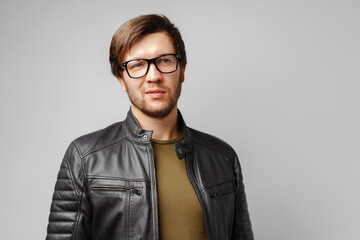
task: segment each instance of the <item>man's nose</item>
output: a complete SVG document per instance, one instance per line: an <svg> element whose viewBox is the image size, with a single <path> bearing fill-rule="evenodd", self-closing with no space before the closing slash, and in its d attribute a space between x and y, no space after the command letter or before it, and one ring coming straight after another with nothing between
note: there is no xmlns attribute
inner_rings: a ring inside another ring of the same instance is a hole
<svg viewBox="0 0 360 240"><path fill-rule="evenodd" d="M152 63L149 65L149 69L147 74L146 75L145 80L148 82L158 82L162 81L162 76L161 72L157 69L154 63Z"/></svg>

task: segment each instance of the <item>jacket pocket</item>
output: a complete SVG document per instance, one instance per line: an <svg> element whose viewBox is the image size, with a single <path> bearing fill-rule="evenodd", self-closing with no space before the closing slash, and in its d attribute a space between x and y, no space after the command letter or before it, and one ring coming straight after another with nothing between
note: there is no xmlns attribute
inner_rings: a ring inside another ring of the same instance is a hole
<svg viewBox="0 0 360 240"><path fill-rule="evenodd" d="M150 192L149 183L145 181L136 181L113 178L101 177L96 177L92 178L87 178L87 184L88 194L92 209L92 236L98 236L102 239L110 240L115 239L137 239L138 235L133 237L134 233L142 236L147 229L151 229L147 225L147 221L151 216L151 212L149 193ZM98 240L98 238L94 237L94 240Z"/></svg>
<svg viewBox="0 0 360 240"><path fill-rule="evenodd" d="M220 190L219 190L210 194L210 197L213 198L219 198L223 196L224 195L233 193L235 191L234 187L231 187L226 189Z"/></svg>
<svg viewBox="0 0 360 240"><path fill-rule="evenodd" d="M224 182L207 188L210 198L214 198L216 199L220 198L224 196L233 194L235 191L234 180L229 180L231 181Z"/></svg>
<svg viewBox="0 0 360 240"><path fill-rule="evenodd" d="M97 191L113 191L126 192L130 194L135 194L140 195L142 194L142 190L139 188L129 186L115 185L99 185L90 187L92 190Z"/></svg>
<svg viewBox="0 0 360 240"><path fill-rule="evenodd" d="M207 187L206 190L208 194L209 204L208 216L211 220L212 224L214 227L214 232L222 233L221 237L217 236L216 239L231 239L233 219L234 218L235 206L236 205L235 196L236 189L234 180L231 180L224 182L211 186Z"/></svg>

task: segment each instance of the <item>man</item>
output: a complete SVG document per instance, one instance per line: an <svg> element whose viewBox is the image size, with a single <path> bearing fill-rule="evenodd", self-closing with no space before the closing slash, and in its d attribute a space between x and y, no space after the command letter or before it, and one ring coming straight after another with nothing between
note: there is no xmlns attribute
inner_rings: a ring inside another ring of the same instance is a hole
<svg viewBox="0 0 360 240"><path fill-rule="evenodd" d="M144 15L130 20L120 27L113 37L110 49L110 62L112 71L131 100L131 107L125 120L93 133L81 137L72 142L65 154L58 177L50 213L47 239L105 240L122 239L206 239L210 240L239 239L253 239L239 161L233 149L221 140L187 127L177 107L186 66L186 54L184 44L178 29L164 16L154 15Z"/></svg>

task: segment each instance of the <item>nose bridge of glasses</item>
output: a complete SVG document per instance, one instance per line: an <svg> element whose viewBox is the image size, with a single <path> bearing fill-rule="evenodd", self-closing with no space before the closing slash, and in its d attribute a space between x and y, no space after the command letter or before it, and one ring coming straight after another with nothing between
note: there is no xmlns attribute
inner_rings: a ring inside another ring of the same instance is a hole
<svg viewBox="0 0 360 240"><path fill-rule="evenodd" d="M158 61L156 60L160 57L156 57L156 58L149 59L147 60L148 66L147 72L149 71L151 67L151 63L153 63L153 65L156 69L156 71L157 69L160 73L161 71L158 66L156 61Z"/></svg>
<svg viewBox="0 0 360 240"><path fill-rule="evenodd" d="M156 63L157 58L155 58L147 60L148 65L147 68L146 74L145 74L149 80L150 79L157 78L157 75L161 73L162 73L159 69ZM151 64L152 63L154 64Z"/></svg>

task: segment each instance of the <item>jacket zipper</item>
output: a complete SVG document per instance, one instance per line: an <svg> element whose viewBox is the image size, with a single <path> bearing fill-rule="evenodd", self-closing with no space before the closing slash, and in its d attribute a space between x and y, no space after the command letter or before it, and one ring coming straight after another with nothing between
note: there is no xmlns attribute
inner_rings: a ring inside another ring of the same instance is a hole
<svg viewBox="0 0 360 240"><path fill-rule="evenodd" d="M186 155L184 161L185 159L186 170L188 177L194 189L199 201L202 208L202 209L204 216L205 227L206 239L210 240L209 236L210 237L208 230L208 226L206 213L204 205L201 199L199 189L198 189L194 179L193 175L190 174L189 171L190 166L189 165L190 157L186 158Z"/></svg>
<svg viewBox="0 0 360 240"><path fill-rule="evenodd" d="M228 188L230 189L221 190L210 195L211 198L219 198L224 195L229 193L234 192L234 188Z"/></svg>
<svg viewBox="0 0 360 240"><path fill-rule="evenodd" d="M150 174L151 181L155 184L152 186L151 184L151 195L153 211L154 213L153 218L153 222L154 238L152 239L158 240L159 238L159 230L158 211L158 205L157 186L156 176L155 163L155 156L153 148L151 144L150 143L149 150L149 158L150 164L149 162Z"/></svg>
<svg viewBox="0 0 360 240"><path fill-rule="evenodd" d="M141 195L142 193L142 191L134 187L130 187L118 185L119 186L107 185L101 185L97 186L92 186L91 188L92 190L103 191L119 191L133 193L137 195Z"/></svg>

